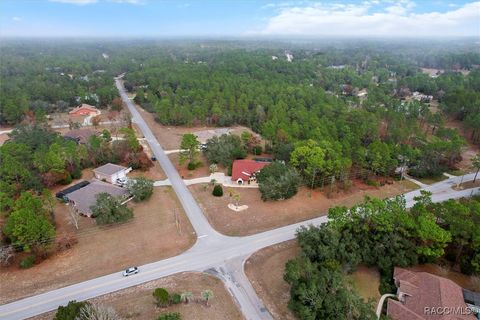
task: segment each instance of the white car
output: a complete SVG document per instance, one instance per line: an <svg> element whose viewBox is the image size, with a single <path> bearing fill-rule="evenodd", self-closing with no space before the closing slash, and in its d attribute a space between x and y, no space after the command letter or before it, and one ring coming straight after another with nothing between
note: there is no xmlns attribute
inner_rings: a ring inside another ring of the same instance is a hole
<svg viewBox="0 0 480 320"><path fill-rule="evenodd" d="M119 178L116 180L116 184L120 185L121 186L125 186L127 184L128 180L125 176L124 178Z"/></svg>
<svg viewBox="0 0 480 320"><path fill-rule="evenodd" d="M122 275L125 277L130 275L137 274L139 271L138 267L131 267L127 268L127 269L123 271Z"/></svg>

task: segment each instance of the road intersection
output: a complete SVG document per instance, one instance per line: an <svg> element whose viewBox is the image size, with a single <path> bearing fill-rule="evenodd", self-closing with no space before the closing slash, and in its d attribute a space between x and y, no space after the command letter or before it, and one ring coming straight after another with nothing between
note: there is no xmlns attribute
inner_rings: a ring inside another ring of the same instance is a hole
<svg viewBox="0 0 480 320"><path fill-rule="evenodd" d="M250 283L244 272L243 265L250 255L263 248L295 238L296 229L304 225L319 225L327 221L328 217L324 216L249 236L241 237L230 237L221 234L211 227L201 209L146 123L125 92L120 77L115 81L122 98L132 115L132 120L140 129L172 185L197 235L197 241L193 247L178 256L147 264L139 267L142 272L132 277L123 277L120 272L107 275L23 299L0 306L0 319L23 319L53 310L59 306L67 304L71 300L82 301L184 271L196 271L210 273L222 279L246 319L272 319ZM467 197L480 192L480 188L476 188L459 191L454 191L451 187L460 181L461 177L454 177L421 189L432 192L432 201L437 202L453 198ZM407 206L411 207L414 203L413 198L420 194L420 189L405 194ZM463 182L473 180L474 173L463 176Z"/></svg>

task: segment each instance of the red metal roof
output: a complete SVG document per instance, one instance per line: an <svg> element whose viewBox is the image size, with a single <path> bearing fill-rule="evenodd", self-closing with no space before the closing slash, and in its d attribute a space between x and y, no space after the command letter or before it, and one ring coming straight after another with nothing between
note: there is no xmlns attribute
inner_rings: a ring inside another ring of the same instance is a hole
<svg viewBox="0 0 480 320"><path fill-rule="evenodd" d="M247 181L253 174L259 171L264 167L270 163L264 162L259 162L252 160L234 160L232 168L232 180L236 181L241 178L243 181Z"/></svg>

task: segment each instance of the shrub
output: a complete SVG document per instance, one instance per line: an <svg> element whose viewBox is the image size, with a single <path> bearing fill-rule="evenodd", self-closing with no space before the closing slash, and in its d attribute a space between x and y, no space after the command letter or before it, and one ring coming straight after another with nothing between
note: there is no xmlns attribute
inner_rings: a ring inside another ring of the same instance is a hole
<svg viewBox="0 0 480 320"><path fill-rule="evenodd" d="M59 306L55 315L54 320L72 320L77 319L79 315L81 310L87 303L85 302L78 302L74 300L73 301L69 301L69 303L65 306Z"/></svg>
<svg viewBox="0 0 480 320"><path fill-rule="evenodd" d="M171 300L173 304L180 304L182 300L181 299L181 295L177 293L175 293L171 296Z"/></svg>
<svg viewBox="0 0 480 320"><path fill-rule="evenodd" d="M72 179L80 179L82 177L82 173L79 167L76 167L71 174Z"/></svg>
<svg viewBox="0 0 480 320"><path fill-rule="evenodd" d="M223 189L221 185L217 184L218 185L215 185L213 190L212 195L216 197L222 197L223 195Z"/></svg>
<svg viewBox="0 0 480 320"><path fill-rule="evenodd" d="M167 307L170 301L170 296L167 290L163 288L156 288L153 293L153 297L155 298L157 306L162 307Z"/></svg>
<svg viewBox="0 0 480 320"><path fill-rule="evenodd" d="M276 161L271 164L263 168L257 175L257 179L262 197L263 201L270 200L275 200L288 199L292 197L297 193L300 182L300 178L294 169L289 167L282 163Z"/></svg>
<svg viewBox="0 0 480 320"><path fill-rule="evenodd" d="M377 181L368 179L368 180L365 181L366 184L370 186L379 187L380 185L381 184Z"/></svg>
<svg viewBox="0 0 480 320"><path fill-rule="evenodd" d="M67 185L71 183L72 181L72 177L68 172L66 176L66 177L60 181L60 184L65 185Z"/></svg>
<svg viewBox="0 0 480 320"><path fill-rule="evenodd" d="M133 200L136 202L142 201L147 199L150 198L153 193L153 181L150 180L143 177L137 177L139 178L129 180L127 184L127 188L132 196L134 196Z"/></svg>
<svg viewBox="0 0 480 320"><path fill-rule="evenodd" d="M21 260L20 265L20 266L22 269L26 269L32 267L35 263L35 256L31 255Z"/></svg>
<svg viewBox="0 0 480 320"><path fill-rule="evenodd" d="M197 164L194 162L189 162L187 166L188 170L195 170L197 168Z"/></svg>
<svg viewBox="0 0 480 320"><path fill-rule="evenodd" d="M159 320L181 320L181 316L180 313L176 312L174 313L166 313L161 315L156 319Z"/></svg>
<svg viewBox="0 0 480 320"><path fill-rule="evenodd" d="M256 145L255 147L254 145L252 152L253 150L253 154L258 155L260 155L262 153L263 149L261 145Z"/></svg>

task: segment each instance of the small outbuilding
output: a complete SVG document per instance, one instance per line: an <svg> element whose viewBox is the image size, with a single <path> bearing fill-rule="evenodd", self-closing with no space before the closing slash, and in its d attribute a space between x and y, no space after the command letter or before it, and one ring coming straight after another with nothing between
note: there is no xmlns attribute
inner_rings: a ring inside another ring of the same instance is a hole
<svg viewBox="0 0 480 320"><path fill-rule="evenodd" d="M110 163L104 165L93 170L95 177L99 180L108 182L112 184L116 184L118 180L124 180L128 177L126 175L133 169Z"/></svg>

